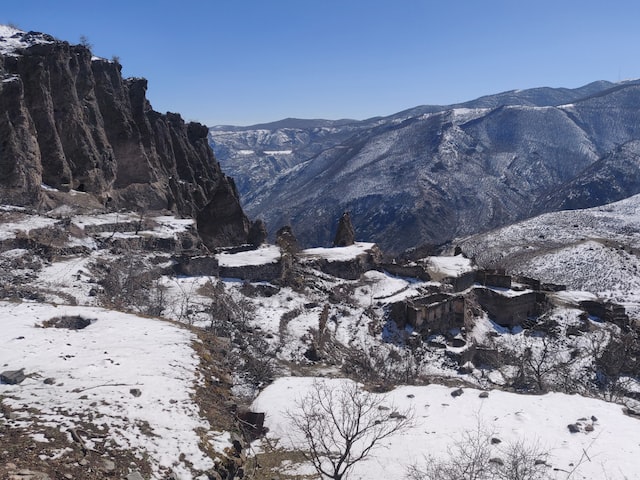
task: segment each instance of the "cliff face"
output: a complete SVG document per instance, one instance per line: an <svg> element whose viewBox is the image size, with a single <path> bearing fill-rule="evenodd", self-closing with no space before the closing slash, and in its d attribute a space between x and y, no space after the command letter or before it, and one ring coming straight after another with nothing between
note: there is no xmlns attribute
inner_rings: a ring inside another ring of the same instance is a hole
<svg viewBox="0 0 640 480"><path fill-rule="evenodd" d="M186 124L178 114L154 112L146 98L146 79L123 79L119 63L95 58L86 47L56 40L48 35L22 32L8 27L0 27L0 202L36 207L55 206L55 199L43 185L62 191L74 190L84 192L110 208L123 208L141 210L168 210L197 219L202 239L210 247L246 242L249 223L240 206L237 191L232 180L223 174L207 142L208 127L195 123Z"/></svg>

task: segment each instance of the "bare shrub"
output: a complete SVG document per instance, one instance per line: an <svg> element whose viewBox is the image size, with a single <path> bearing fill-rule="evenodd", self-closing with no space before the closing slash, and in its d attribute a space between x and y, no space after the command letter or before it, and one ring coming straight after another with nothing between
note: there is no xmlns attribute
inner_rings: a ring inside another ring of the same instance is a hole
<svg viewBox="0 0 640 480"><path fill-rule="evenodd" d="M502 446L502 442L495 442L495 436L487 431L479 422L476 429L464 432L460 438L447 448L447 457L442 459L428 456L421 465L413 465L409 468L407 477L411 480L542 480L547 478L547 466L546 461L548 454L535 443L528 444L521 440Z"/></svg>
<svg viewBox="0 0 640 480"><path fill-rule="evenodd" d="M580 358L568 350L565 344L553 337L544 335L540 337L524 337L524 343L518 346L498 347L502 365L508 368L500 368L508 385L518 390L542 393L552 390L561 390L572 394L575 388L574 375L572 367ZM510 369L511 373L507 373Z"/></svg>
<svg viewBox="0 0 640 480"><path fill-rule="evenodd" d="M89 268L97 278L98 283L102 288L98 295L99 302L106 307L123 310L131 310L139 312L147 312L150 300L149 293L152 289L154 279L160 275L152 270L146 263L132 253L128 253L111 262L96 262Z"/></svg>
<svg viewBox="0 0 640 480"><path fill-rule="evenodd" d="M617 329L594 336L589 349L593 359L592 370L595 385L599 394L609 401L617 401L622 399L628 392L629 383L634 383L633 379L640 377L640 345L636 331L622 332Z"/></svg>
<svg viewBox="0 0 640 480"><path fill-rule="evenodd" d="M371 347L368 352L357 348L350 348L346 354L342 366L342 372L352 378L371 383L380 384L387 387L404 384L414 384L419 377L420 369L420 360L411 349L403 348L392 348Z"/></svg>
<svg viewBox="0 0 640 480"><path fill-rule="evenodd" d="M392 407L381 409L386 400L385 396L364 391L357 383L347 382L336 388L326 382L316 381L307 395L297 401L295 410L288 412L288 416L295 431L302 435L306 449L303 453L306 459L311 462L318 474L325 478L336 480L344 479L353 466L368 456L381 440L407 430L413 423L413 413L410 409L399 412Z"/></svg>

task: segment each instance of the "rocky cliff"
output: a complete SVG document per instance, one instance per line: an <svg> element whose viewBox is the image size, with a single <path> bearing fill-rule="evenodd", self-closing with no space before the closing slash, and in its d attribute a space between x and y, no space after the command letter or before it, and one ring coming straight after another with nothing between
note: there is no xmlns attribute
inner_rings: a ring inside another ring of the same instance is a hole
<svg viewBox="0 0 640 480"><path fill-rule="evenodd" d="M0 26L0 202L42 208L56 207L64 196L60 192L84 192L87 204L144 211L165 209L196 218L202 238L209 247L246 242L249 223L240 206L234 182L222 172L207 142L208 128L197 123L185 123L177 113L160 114L152 109L146 97L147 80L138 78L122 79L120 63L94 57L87 47L59 41L48 35Z"/></svg>

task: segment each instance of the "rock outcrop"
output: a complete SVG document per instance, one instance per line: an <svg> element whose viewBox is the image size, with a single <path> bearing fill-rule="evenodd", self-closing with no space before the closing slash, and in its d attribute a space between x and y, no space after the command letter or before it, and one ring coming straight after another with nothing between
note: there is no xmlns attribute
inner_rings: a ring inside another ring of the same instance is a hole
<svg viewBox="0 0 640 480"><path fill-rule="evenodd" d="M355 230L353 226L349 212L344 212L339 221L335 238L334 237L333 247L341 247L350 246L355 243Z"/></svg>
<svg viewBox="0 0 640 480"><path fill-rule="evenodd" d="M208 128L197 123L185 123L178 113L160 114L152 109L146 97L147 81L140 78L122 79L120 63L94 57L87 47L59 41L48 35L31 32L27 33L8 27L0 26L0 202L39 208L53 208L60 202L61 192L75 191L84 192L109 208L123 208L141 211L166 209L181 215L197 218L199 231L206 245L210 247L247 242L249 223L240 206L235 183L223 174L207 142Z"/></svg>

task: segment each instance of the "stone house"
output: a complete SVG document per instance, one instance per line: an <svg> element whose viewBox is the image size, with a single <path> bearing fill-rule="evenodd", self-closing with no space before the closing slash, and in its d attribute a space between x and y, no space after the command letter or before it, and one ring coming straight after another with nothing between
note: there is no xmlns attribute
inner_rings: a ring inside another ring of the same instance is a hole
<svg viewBox="0 0 640 480"><path fill-rule="evenodd" d="M465 301L463 296L441 293L434 293L424 296L405 300L392 305L390 315L401 329L410 324L419 334L426 335L434 333L445 333L454 328L460 328L464 326L465 314Z"/></svg>
<svg viewBox="0 0 640 480"><path fill-rule="evenodd" d="M512 327L520 324L529 318L540 314L541 304L544 299L544 294L539 292L529 291L518 292L511 290L502 292L489 288L483 287L479 287L474 290L478 303L481 307L488 312L491 319L501 326Z"/></svg>
<svg viewBox="0 0 640 480"><path fill-rule="evenodd" d="M497 269L493 270L480 270L475 273L475 281L481 285L488 287L505 288L510 289L512 285L512 277L506 274L504 269Z"/></svg>

